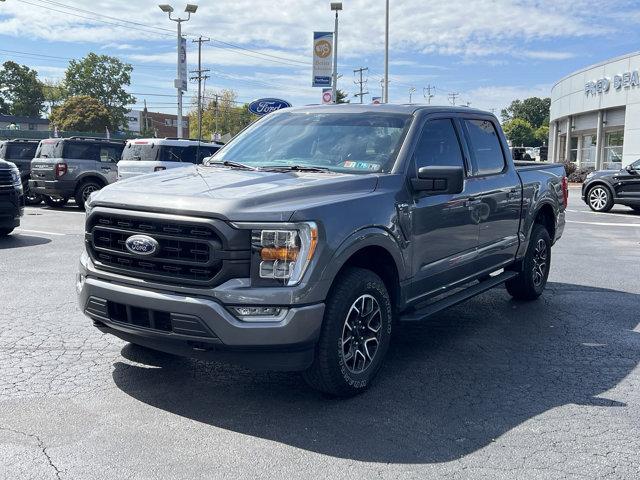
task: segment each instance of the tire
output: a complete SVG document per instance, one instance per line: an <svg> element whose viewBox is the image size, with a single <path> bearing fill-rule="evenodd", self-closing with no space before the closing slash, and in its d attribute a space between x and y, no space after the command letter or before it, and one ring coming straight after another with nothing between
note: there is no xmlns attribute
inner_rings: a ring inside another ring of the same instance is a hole
<svg viewBox="0 0 640 480"><path fill-rule="evenodd" d="M89 199L90 194L101 189L103 185L97 181L93 180L86 180L80 184L76 190L75 199L76 203L79 208L84 209L85 207L85 202Z"/></svg>
<svg viewBox="0 0 640 480"><path fill-rule="evenodd" d="M360 268L349 268L337 278L327 300L323 324L312 365L302 375L311 387L327 394L344 397L353 396L366 390L380 369L389 346L393 316L391 300L383 281L373 272ZM367 312L363 316L358 312Z"/></svg>
<svg viewBox="0 0 640 480"><path fill-rule="evenodd" d="M514 298L520 300L536 300L542 293L546 285L550 269L551 255L551 240L548 231L543 225L535 224L532 230L531 236L528 248L524 258L519 265L519 275L511 279L506 282L506 288L509 294Z"/></svg>
<svg viewBox="0 0 640 480"><path fill-rule="evenodd" d="M5 229L0 229L0 238L6 237L7 236L11 234L11 232L15 229L11 228L3 228Z"/></svg>
<svg viewBox="0 0 640 480"><path fill-rule="evenodd" d="M631 206L632 209L635 213L640 214L640 206Z"/></svg>
<svg viewBox="0 0 640 480"><path fill-rule="evenodd" d="M68 197L56 198L45 196L44 199L45 204L53 208L61 208L65 206L68 202L69 198Z"/></svg>
<svg viewBox="0 0 640 480"><path fill-rule="evenodd" d="M42 203L44 198L42 195L34 193L33 194L27 191L25 194L25 204L31 206L33 206L38 205Z"/></svg>
<svg viewBox="0 0 640 480"><path fill-rule="evenodd" d="M611 192L608 188L603 185L594 185L587 193L587 202L590 209L596 212L606 212L610 211L614 204Z"/></svg>

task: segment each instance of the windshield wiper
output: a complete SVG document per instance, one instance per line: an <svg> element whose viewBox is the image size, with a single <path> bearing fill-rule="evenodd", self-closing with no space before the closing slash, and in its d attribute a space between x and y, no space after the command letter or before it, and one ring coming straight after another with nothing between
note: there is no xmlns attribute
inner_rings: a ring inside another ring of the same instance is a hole
<svg viewBox="0 0 640 480"><path fill-rule="evenodd" d="M329 168L325 167L316 166L296 165L275 165L273 166L265 166L260 168L263 170L290 171L316 172L332 172Z"/></svg>
<svg viewBox="0 0 640 480"><path fill-rule="evenodd" d="M210 160L203 165L207 166L216 165L221 165L229 167L247 170L256 170L256 168L248 165L243 164L238 162L226 160L224 161L214 161Z"/></svg>

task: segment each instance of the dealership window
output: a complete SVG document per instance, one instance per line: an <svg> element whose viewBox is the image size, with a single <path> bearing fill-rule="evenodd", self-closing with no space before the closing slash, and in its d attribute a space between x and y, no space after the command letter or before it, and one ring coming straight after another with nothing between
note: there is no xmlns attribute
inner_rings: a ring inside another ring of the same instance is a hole
<svg viewBox="0 0 640 480"><path fill-rule="evenodd" d="M578 137L576 136L572 136L570 140L570 161L574 163L578 162L577 161L578 149Z"/></svg>
<svg viewBox="0 0 640 480"><path fill-rule="evenodd" d="M566 137L567 136L563 135L559 137L558 142L558 152L559 162L565 162L566 152Z"/></svg>
<svg viewBox="0 0 640 480"><path fill-rule="evenodd" d="M580 167L588 167L595 168L596 156L596 134L588 134L582 136L582 141L581 156Z"/></svg>
<svg viewBox="0 0 640 480"><path fill-rule="evenodd" d="M604 169L617 169L621 168L622 162L624 132L624 130L605 133L604 160L603 165Z"/></svg>

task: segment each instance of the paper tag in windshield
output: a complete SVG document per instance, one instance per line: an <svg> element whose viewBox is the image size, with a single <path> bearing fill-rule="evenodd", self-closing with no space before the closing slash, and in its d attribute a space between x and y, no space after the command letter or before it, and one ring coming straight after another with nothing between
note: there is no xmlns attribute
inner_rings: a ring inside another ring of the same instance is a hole
<svg viewBox="0 0 640 480"><path fill-rule="evenodd" d="M380 164L374 163L365 162L345 161L343 164L344 168L351 168L365 170L376 171L380 169Z"/></svg>

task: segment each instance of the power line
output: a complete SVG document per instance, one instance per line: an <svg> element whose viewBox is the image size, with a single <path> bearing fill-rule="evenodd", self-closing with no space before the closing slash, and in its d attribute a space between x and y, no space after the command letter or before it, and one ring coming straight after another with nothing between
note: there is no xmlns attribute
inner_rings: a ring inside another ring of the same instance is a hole
<svg viewBox="0 0 640 480"><path fill-rule="evenodd" d="M359 93L353 95L360 98L360 104L364 103L363 102L363 96L369 94L369 91L364 92L363 90L368 81L368 79L363 78L364 72L368 72L368 67L362 67L353 70L354 75L359 75L359 80L354 80L354 84L359 86Z"/></svg>
<svg viewBox="0 0 640 480"><path fill-rule="evenodd" d="M460 94L456 92L453 92L448 94L448 98L451 104L451 105L455 106L456 104L456 99Z"/></svg>
<svg viewBox="0 0 640 480"><path fill-rule="evenodd" d="M435 96L436 87L429 84L427 87L423 88L423 95L429 105L431 103L431 99Z"/></svg>
<svg viewBox="0 0 640 480"><path fill-rule="evenodd" d="M198 69L191 72L198 74L190 79L197 80L198 84L197 105L198 129L198 140L202 140L202 82L210 77L204 73L211 71L207 69L202 69L201 59L202 55L202 44L211 40L201 36L197 40L192 41L198 43Z"/></svg>

